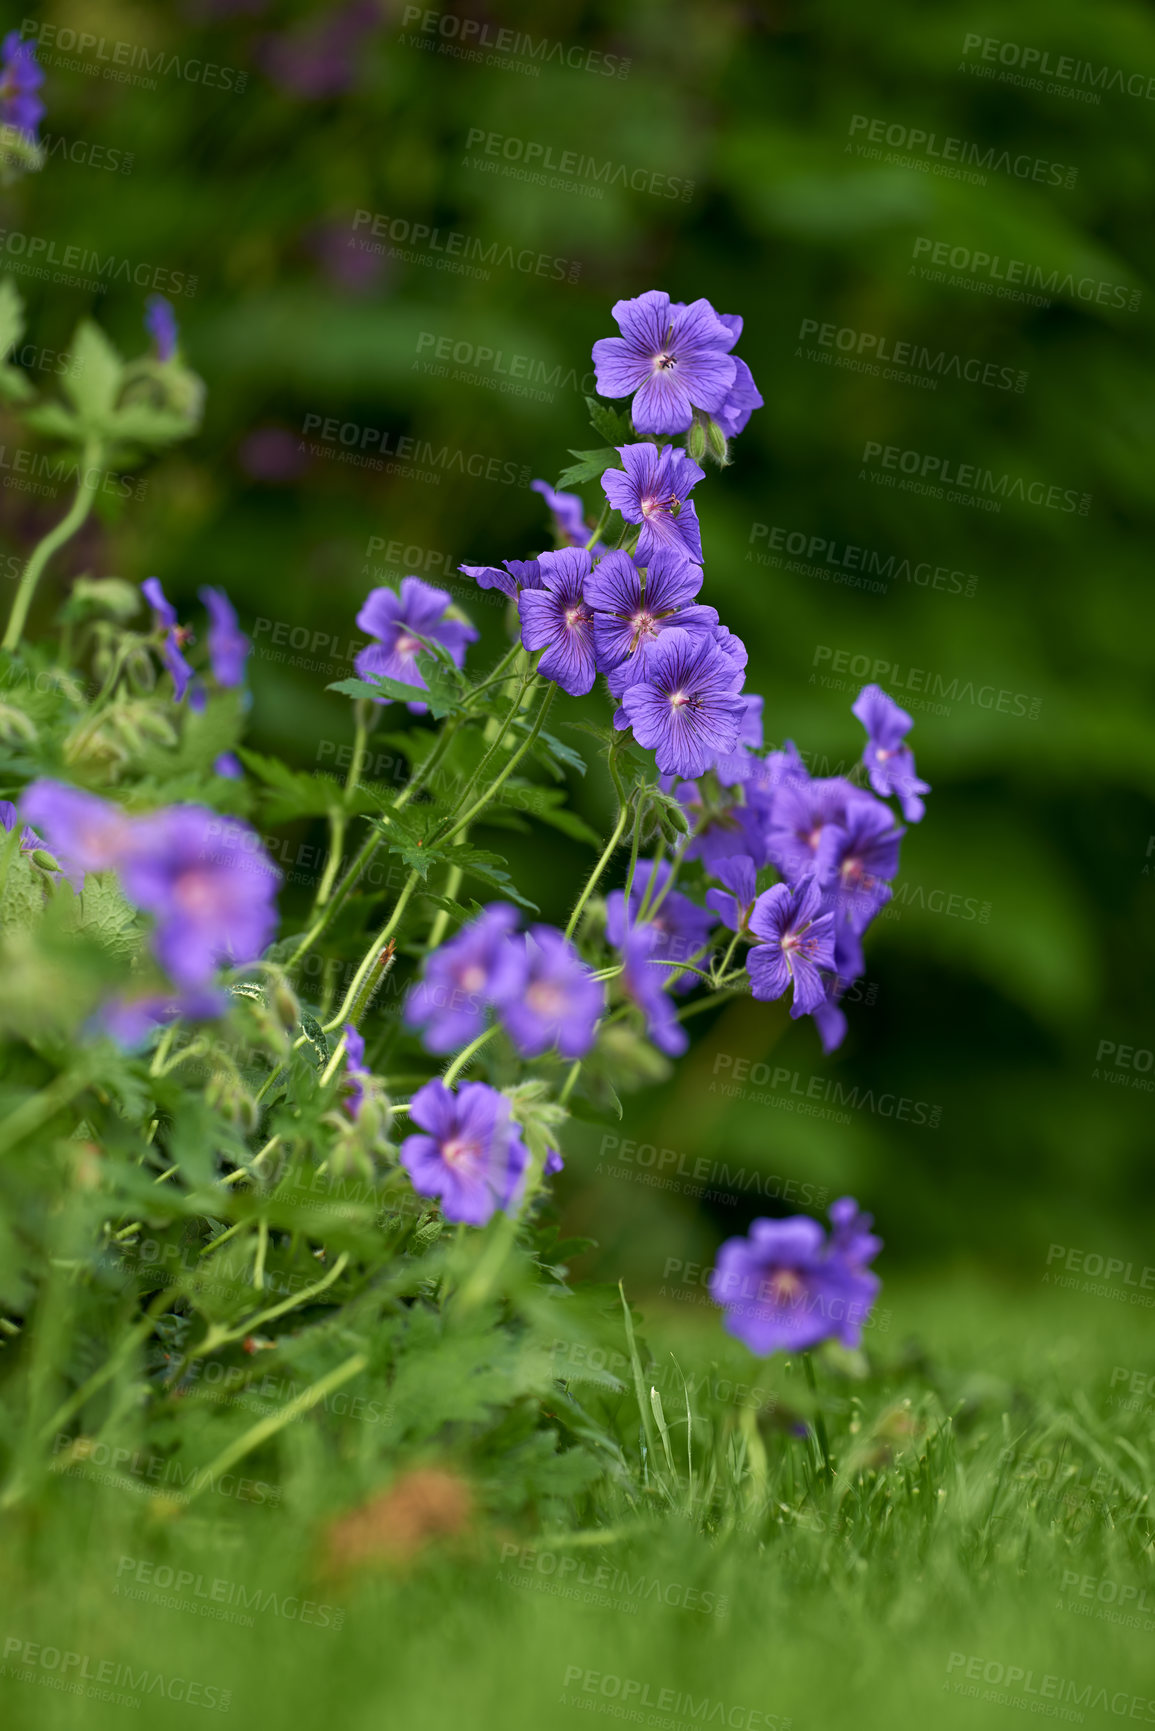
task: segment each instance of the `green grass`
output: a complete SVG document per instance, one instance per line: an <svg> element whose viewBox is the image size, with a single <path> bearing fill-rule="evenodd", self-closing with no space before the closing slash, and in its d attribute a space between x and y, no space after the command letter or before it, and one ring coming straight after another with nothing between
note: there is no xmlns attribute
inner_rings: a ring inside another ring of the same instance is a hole
<svg viewBox="0 0 1155 1731"><path fill-rule="evenodd" d="M589 1308L581 1344L558 1353L554 1419L572 1442L587 1420L608 1470L592 1484L532 1460L532 1430L507 1417L480 1449L468 1419L400 1445L397 1410L377 1424L316 1412L290 1424L243 1468L255 1480L280 1475L277 1508L208 1492L186 1510L160 1506L144 1455L109 1483L55 1473L4 1517L0 1549L4 1636L87 1656L94 1677L102 1659L232 1692L230 1714L267 1725L567 1727L585 1710L629 1723L913 1727L1000 1724L1016 1709L1092 1725L1124 1717L1151 1723L1149 1650L1155 1588L1148 1509L1153 1415L1111 1370L1149 1367L1145 1312L1047 1288L999 1290L977 1274L887 1288L890 1328L870 1331L865 1354L816 1354L817 1405L798 1361L759 1363L721 1333L712 1308L656 1303L636 1310L642 1410L621 1311L603 1290ZM476 1514L458 1536L369 1571L334 1573L325 1566L324 1524L390 1482L400 1463L446 1465L471 1481ZM21 1680L12 1651L0 1687L1 1723L24 1727L197 1724L202 1708L145 1693L139 1712ZM149 1575L149 1566L190 1572L174 1609ZM215 1604L248 1602L251 1627L202 1612ZM285 1595L322 1605L307 1624L281 1607ZM812 1423L822 1410L834 1474L827 1477ZM31 1676L60 1677L36 1661Z"/></svg>

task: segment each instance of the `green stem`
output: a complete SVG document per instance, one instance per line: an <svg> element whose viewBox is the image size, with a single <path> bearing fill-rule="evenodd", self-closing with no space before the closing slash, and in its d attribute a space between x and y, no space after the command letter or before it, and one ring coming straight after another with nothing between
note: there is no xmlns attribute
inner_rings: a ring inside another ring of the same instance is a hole
<svg viewBox="0 0 1155 1731"><path fill-rule="evenodd" d="M367 999L374 968L381 966L381 953L399 923L408 902L420 879L415 868L408 877L388 920L367 951L351 983L340 1010L325 1026L324 1031L329 1032L348 1021L356 1023ZM324 1073L322 1081L330 1079L342 1046L339 1045Z"/></svg>
<svg viewBox="0 0 1155 1731"><path fill-rule="evenodd" d="M571 939L586 904L620 842L629 818L629 805L625 804L619 812L618 820L604 850L585 885L573 910L565 931L565 938Z"/></svg>
<svg viewBox="0 0 1155 1731"><path fill-rule="evenodd" d="M475 789L483 783L487 770L499 752L506 736L520 711L533 675L523 676L514 699L498 725L497 730L478 764L458 796L459 807L473 795Z"/></svg>
<svg viewBox="0 0 1155 1731"><path fill-rule="evenodd" d="M61 1073L42 1091L32 1096L0 1123L0 1146L7 1154L15 1144L40 1127L88 1086L90 1078L86 1070Z"/></svg>
<svg viewBox="0 0 1155 1731"><path fill-rule="evenodd" d="M814 1425L822 1460L822 1476L829 1482L833 1481L834 1471L830 1457L828 1436L824 1416L820 1406L816 1405ZM811 1355L808 1351L801 1354L808 1386L817 1404L818 1394L816 1378Z"/></svg>
<svg viewBox="0 0 1155 1731"><path fill-rule="evenodd" d="M468 827L513 772L517 765L531 748L541 731L557 690L556 685L550 682L543 697L535 720L525 739L517 749L494 781L438 841L443 844Z"/></svg>
<svg viewBox="0 0 1155 1731"><path fill-rule="evenodd" d="M593 532L585 548L587 552L593 549L609 518L612 508L607 500L603 508Z"/></svg>
<svg viewBox="0 0 1155 1731"><path fill-rule="evenodd" d="M87 487L85 477L90 469L99 466L102 456L102 445L100 440L88 440L83 447L76 495L68 512L40 541L30 555L17 590L2 645L7 651L14 651L19 644L28 612L40 577L52 555L78 532L92 509L95 499L95 489Z"/></svg>
<svg viewBox="0 0 1155 1731"><path fill-rule="evenodd" d="M445 1086L450 1087L475 1054L499 1029L495 1023L473 1039L453 1061L442 1077Z"/></svg>

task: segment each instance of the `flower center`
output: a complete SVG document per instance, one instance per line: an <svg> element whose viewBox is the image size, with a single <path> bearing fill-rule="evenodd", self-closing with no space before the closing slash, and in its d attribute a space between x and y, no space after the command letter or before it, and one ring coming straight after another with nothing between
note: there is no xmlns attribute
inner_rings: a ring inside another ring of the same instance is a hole
<svg viewBox="0 0 1155 1731"><path fill-rule="evenodd" d="M680 508L680 501L675 494L661 496L654 494L642 498L640 502L643 516L648 519L653 516L667 514L672 517L676 517Z"/></svg>
<svg viewBox="0 0 1155 1731"><path fill-rule="evenodd" d="M678 690L670 694L670 702L672 707L677 708L684 707L692 701L690 694L682 690Z"/></svg>
<svg viewBox="0 0 1155 1731"><path fill-rule="evenodd" d="M398 635L395 645L395 650L397 654L405 658L412 658L423 646L419 638L413 636L403 631Z"/></svg>
<svg viewBox="0 0 1155 1731"><path fill-rule="evenodd" d="M776 1304L789 1304L795 1302L804 1289L804 1283L796 1271L789 1269L782 1269L775 1272L768 1283L772 1301Z"/></svg>
<svg viewBox="0 0 1155 1731"><path fill-rule="evenodd" d="M658 634L657 621L654 615L645 610L641 610L632 617L631 652L636 651L642 638L656 638Z"/></svg>
<svg viewBox="0 0 1155 1731"><path fill-rule="evenodd" d="M455 1137L443 1142L441 1151L443 1160L453 1169L475 1164L480 1160L480 1143L459 1137Z"/></svg>
<svg viewBox="0 0 1155 1731"><path fill-rule="evenodd" d="M530 984L525 993L526 1001L536 1013L547 1019L556 1019L560 1017L565 1007L565 995L561 988L552 981L540 980Z"/></svg>
<svg viewBox="0 0 1155 1731"><path fill-rule="evenodd" d="M473 963L465 966L459 974L459 984L464 991L471 994L481 991L485 984L486 977L484 968L479 964Z"/></svg>
<svg viewBox="0 0 1155 1731"><path fill-rule="evenodd" d="M202 915L216 911L217 899L210 874L194 870L183 872L174 885L174 896L179 906L189 914Z"/></svg>
<svg viewBox="0 0 1155 1731"><path fill-rule="evenodd" d="M581 602L565 609L564 614L564 621L567 629L573 629L588 622L591 615Z"/></svg>
<svg viewBox="0 0 1155 1731"><path fill-rule="evenodd" d="M676 357L666 352L656 355L654 363L655 371L670 371L676 368L677 364Z"/></svg>

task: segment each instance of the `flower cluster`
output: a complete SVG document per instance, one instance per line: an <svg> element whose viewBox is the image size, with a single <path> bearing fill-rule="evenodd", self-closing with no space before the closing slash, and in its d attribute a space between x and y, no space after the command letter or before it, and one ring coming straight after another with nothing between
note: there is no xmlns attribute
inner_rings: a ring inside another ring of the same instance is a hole
<svg viewBox="0 0 1155 1731"><path fill-rule="evenodd" d="M194 689L190 700L197 708L203 707L204 695L185 652L195 639L190 627L179 624L175 608L166 596L159 579L154 576L141 583L142 592L151 609L154 635L162 663L172 677L176 702L180 703L191 685ZM250 643L240 630L236 612L225 591L207 585L199 591L209 616L208 647L211 675L222 690L243 686Z"/></svg>
<svg viewBox="0 0 1155 1731"><path fill-rule="evenodd" d="M590 1050L605 1003L605 989L592 975L571 943L557 929L538 923L527 933L517 933L517 911L509 904L495 903L428 957L422 980L411 990L404 1009L407 1025L420 1029L427 1049L438 1054L458 1050L485 1032L490 1009L522 1058L532 1058L554 1049L564 1058L579 1059Z"/></svg>
<svg viewBox="0 0 1155 1731"><path fill-rule="evenodd" d="M22 40L18 31L11 31L2 40L0 51L0 123L35 141L39 124L45 112L45 106L38 94L44 79L44 72L36 60L36 48L33 42Z"/></svg>
<svg viewBox="0 0 1155 1731"><path fill-rule="evenodd" d="M861 1212L853 1198L845 1196L828 1208L833 1230L828 1238L818 1223L807 1216L753 1220L748 1236L728 1239L720 1246L709 1286L711 1296L724 1310L724 1328L760 1356L779 1351L803 1351L827 1339L836 1339L849 1348L856 1348L881 1283L867 1265L883 1246L872 1232L872 1217Z"/></svg>

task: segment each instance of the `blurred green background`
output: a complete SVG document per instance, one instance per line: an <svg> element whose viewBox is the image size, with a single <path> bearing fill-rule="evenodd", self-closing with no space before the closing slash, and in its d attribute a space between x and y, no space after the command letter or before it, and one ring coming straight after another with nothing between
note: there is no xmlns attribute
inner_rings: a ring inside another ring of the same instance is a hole
<svg viewBox="0 0 1155 1731"><path fill-rule="evenodd" d="M532 476L556 480L569 448L593 445L582 400L592 342L614 332L611 304L655 286L745 317L741 348L767 401L736 446L734 467L698 488L708 598L750 647L749 688L765 692L766 737L849 769L863 738L848 709L867 665L915 713L919 770L935 787L925 822L905 839L899 899L868 940L868 976L842 1051L823 1059L812 1024L748 1002L694 1020L695 1047L666 1082L630 1097L620 1127L576 1127L559 1193L566 1227L597 1239L581 1268L659 1302L669 1261L702 1260L752 1216L853 1190L879 1218L886 1276L973 1263L996 1285L1041 1282L1052 1243L1144 1261L1150 1064L1155 638L1151 630L1151 168L1155 19L1142 5L989 6L645 4L435 12L388 3L307 9L245 0L163 8L88 1L32 11L47 72L46 169L4 192L0 258L30 302L30 342L63 352L77 318L94 310L127 353L139 350L144 294L173 282L185 354L209 385L204 433L150 470L145 499L99 521L55 566L37 609L43 626L76 571L160 577L187 614L202 583L224 584L254 639L252 744L305 768L330 766L350 735L349 704L324 688L347 673L356 612L372 584L525 554L549 542ZM1086 514L1007 497L998 512L884 484L867 442L991 471L1091 501ZM579 844L538 828L494 837L548 920L562 917L591 862ZM115 259L106 293L29 274L30 236ZM0 489L2 552L19 550L62 509L18 491L7 474ZM1049 306L1001 296L976 250L1057 280ZM928 351L915 380L844 365L904 343ZM799 1110L835 1082L874 1100L823 1118ZM578 810L604 832L609 789L595 774L573 791ZM524 176L570 151L595 165L557 187ZM354 461L409 440L419 475ZM483 658L503 645L500 611L476 604ZM940 242L955 250L956 282L922 276ZM301 826L279 834L284 859L323 840ZM789 570L788 535L827 543ZM866 562L875 590L834 580ZM956 694L923 711L919 683ZM290 884L282 901L290 918L309 890ZM935 171L970 160L969 180Z"/></svg>

